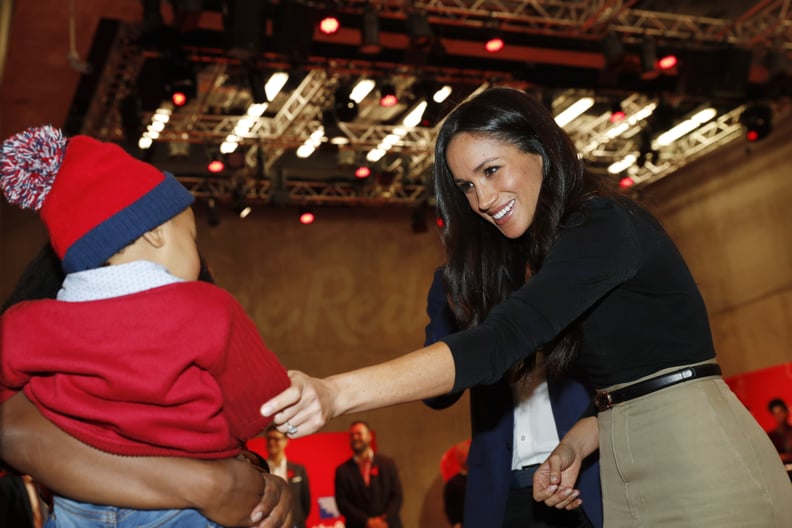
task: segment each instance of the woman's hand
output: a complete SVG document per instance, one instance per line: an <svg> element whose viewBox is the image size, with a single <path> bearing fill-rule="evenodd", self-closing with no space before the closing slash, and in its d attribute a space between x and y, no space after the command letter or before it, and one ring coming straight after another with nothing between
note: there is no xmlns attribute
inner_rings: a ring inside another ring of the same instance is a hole
<svg viewBox="0 0 792 528"><path fill-rule="evenodd" d="M569 445L559 444L545 461L539 467L534 475L533 484L533 496L536 501L543 502L548 506L557 508L570 510L578 507L583 503L579 497L579 490L573 488L578 476L582 462L576 455L574 451Z"/></svg>
<svg viewBox="0 0 792 528"><path fill-rule="evenodd" d="M551 507L570 510L578 507L582 504L582 500L578 498L580 491L574 488L584 459L598 449L598 423L595 415L581 419L570 429L550 455L540 466L534 475L533 486L533 495L535 500L542 502Z"/></svg>
<svg viewBox="0 0 792 528"><path fill-rule="evenodd" d="M280 431L292 438L302 437L313 433L324 427L329 420L336 416L334 404L335 398L335 390L331 381L311 377L301 371L288 371L292 383L290 387L262 405L261 412L263 416L272 416L275 424Z"/></svg>

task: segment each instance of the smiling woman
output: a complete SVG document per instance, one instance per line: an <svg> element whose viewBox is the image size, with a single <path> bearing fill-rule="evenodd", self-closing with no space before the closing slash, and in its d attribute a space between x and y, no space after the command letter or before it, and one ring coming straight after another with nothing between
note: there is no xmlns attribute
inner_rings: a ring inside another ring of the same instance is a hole
<svg viewBox="0 0 792 528"><path fill-rule="evenodd" d="M446 226L443 236L447 260L444 276L451 306L463 330L431 345L384 363L320 379L292 372L292 386L262 407L282 427L288 421L306 435L338 414L387 406L505 380L517 382L530 378L539 349L550 377L576 364L598 392L597 408L571 429L534 475L533 497L557 508L573 508L581 504L575 486L583 459L599 447L605 527L633 526L638 518L646 526L784 527L792 525L792 486L768 437L720 377L706 309L698 287L680 253L656 220L642 206L604 186L596 176L586 172L570 139L539 100L512 88L489 89L456 107L442 125L435 148L435 185L438 207Z"/></svg>

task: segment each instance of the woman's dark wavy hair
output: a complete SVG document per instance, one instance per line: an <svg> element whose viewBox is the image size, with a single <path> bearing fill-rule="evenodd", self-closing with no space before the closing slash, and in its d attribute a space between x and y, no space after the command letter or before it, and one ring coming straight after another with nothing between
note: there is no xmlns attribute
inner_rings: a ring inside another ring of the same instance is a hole
<svg viewBox="0 0 792 528"><path fill-rule="evenodd" d="M492 308L525 283L533 273L538 272L568 213L578 208L587 199L607 192L594 177L586 172L571 139L556 123L551 113L535 98L520 90L509 88L491 88L462 103L453 110L441 126L435 149L434 181L438 212L444 223L443 240L447 255L445 279L451 305L462 328L475 326L483 320ZM472 210L466 197L456 184L446 161L447 150L453 138L460 133L482 135L513 144L522 151L539 155L542 160L543 178L533 223L524 235L517 239L510 239ZM548 372L553 376L564 370L575 358L581 337L579 326L575 323L553 341L543 346ZM521 377L534 364L532 359L514 368L511 376Z"/></svg>

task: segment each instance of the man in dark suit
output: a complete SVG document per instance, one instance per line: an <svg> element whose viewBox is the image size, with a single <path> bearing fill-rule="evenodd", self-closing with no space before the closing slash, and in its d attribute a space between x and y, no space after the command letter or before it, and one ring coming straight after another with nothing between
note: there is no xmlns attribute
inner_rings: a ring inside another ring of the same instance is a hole
<svg viewBox="0 0 792 528"><path fill-rule="evenodd" d="M524 470L513 470L515 454L515 406L512 388L504 379L494 385L475 387L470 390L470 404L472 439L469 453L463 524L464 528L535 527L602 527L602 505L598 463L590 459L581 472L577 485L580 490L585 514L568 515L534 501L532 496L531 467ZM551 380L547 385L547 393L558 437L562 437L591 406L591 393L579 382L569 377L562 380ZM442 276L442 267L436 271L427 299L427 310L430 320L426 330L426 346L457 330L456 320L449 306ZM424 400L427 405L436 409L446 408L456 402L463 393L457 393Z"/></svg>
<svg viewBox="0 0 792 528"><path fill-rule="evenodd" d="M345 519L345 527L350 528L401 528L400 511L403 501L402 487L395 462L390 458L380 454L375 454L371 447L372 436L370 427L365 421L355 421L350 426L350 446L354 455L335 469L335 498L338 509Z"/></svg>
<svg viewBox="0 0 792 528"><path fill-rule="evenodd" d="M288 438L282 433L276 429L274 425L270 425L266 430L267 462L270 472L286 480L289 484L293 499L292 511L295 528L305 528L307 518L310 512L311 504L311 497L308 476L304 466L290 461L285 457L285 449L288 443Z"/></svg>

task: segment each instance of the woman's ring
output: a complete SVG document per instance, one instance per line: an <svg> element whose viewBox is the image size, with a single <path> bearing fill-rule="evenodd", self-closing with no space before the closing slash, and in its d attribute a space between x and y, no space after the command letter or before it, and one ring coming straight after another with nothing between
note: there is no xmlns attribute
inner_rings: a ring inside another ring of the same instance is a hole
<svg viewBox="0 0 792 528"><path fill-rule="evenodd" d="M294 436L298 433L298 429L290 423L288 421L284 424L288 427L287 428L286 434L290 436Z"/></svg>

